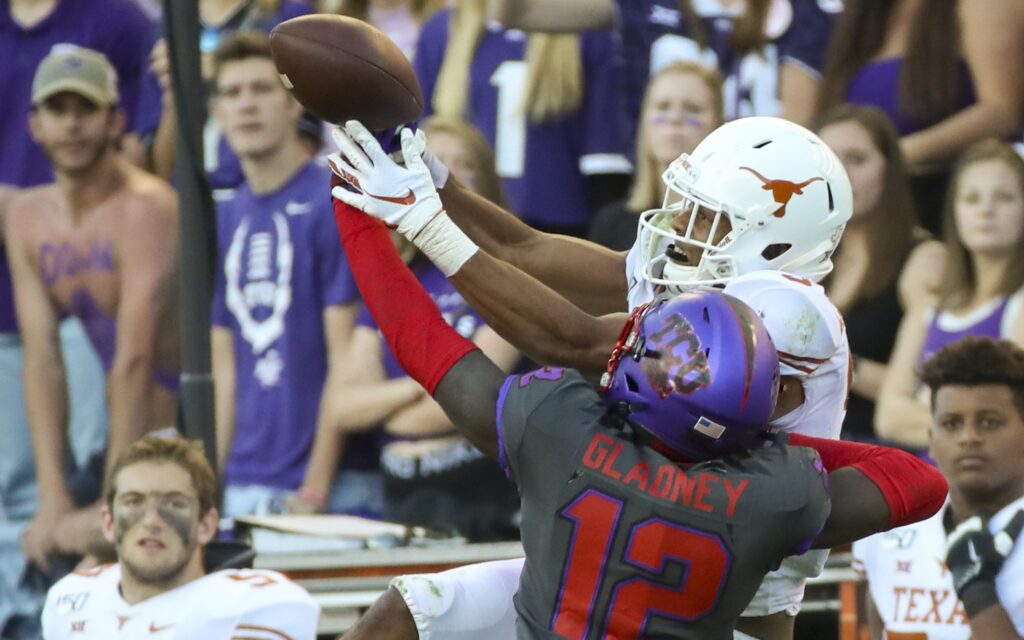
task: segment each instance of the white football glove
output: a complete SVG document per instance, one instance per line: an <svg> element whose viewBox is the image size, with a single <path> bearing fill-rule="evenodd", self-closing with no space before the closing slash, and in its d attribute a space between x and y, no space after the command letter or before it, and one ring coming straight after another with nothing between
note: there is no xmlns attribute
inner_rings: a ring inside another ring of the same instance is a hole
<svg viewBox="0 0 1024 640"><path fill-rule="evenodd" d="M426 163L432 160L444 170L443 179L447 180L447 168L426 151L426 136L404 128L401 132L401 158L406 162L404 167L387 155L372 134L358 121L349 121L343 130L337 127L331 132L341 152L329 155L328 161L335 174L356 191L338 185L331 192L335 198L383 221L397 230L410 240L447 276L453 276L478 251L478 247L448 218L436 189L432 172Z"/></svg>
<svg viewBox="0 0 1024 640"><path fill-rule="evenodd" d="M328 162L334 173L356 191L339 186L331 190L334 197L385 222L413 241L429 221L444 210L431 175L422 157L425 146L425 136L417 136L408 128L401 131L403 167L388 156L370 132L359 121L348 121L344 130L337 126L331 132L340 152L328 155Z"/></svg>

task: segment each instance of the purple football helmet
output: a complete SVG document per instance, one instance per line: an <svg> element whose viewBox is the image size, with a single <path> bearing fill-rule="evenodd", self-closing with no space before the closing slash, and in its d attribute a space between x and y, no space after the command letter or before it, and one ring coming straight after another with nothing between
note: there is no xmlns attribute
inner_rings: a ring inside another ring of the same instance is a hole
<svg viewBox="0 0 1024 640"><path fill-rule="evenodd" d="M779 368L777 351L758 315L742 301L717 291L700 290L653 302L632 312L609 362L600 387L608 403L625 406L629 420L643 428L657 441L652 445L689 461L702 461L755 446L774 410L778 394Z"/></svg>

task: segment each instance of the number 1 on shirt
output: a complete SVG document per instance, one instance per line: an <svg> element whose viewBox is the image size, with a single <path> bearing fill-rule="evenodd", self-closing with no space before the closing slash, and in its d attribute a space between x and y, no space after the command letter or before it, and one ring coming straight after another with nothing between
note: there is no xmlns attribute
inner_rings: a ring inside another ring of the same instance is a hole
<svg viewBox="0 0 1024 640"><path fill-rule="evenodd" d="M523 176L525 163L526 121L525 88L527 76L527 66L525 62L508 60L499 65L490 79L490 84L496 87L498 96L495 129L495 149L496 171L501 178L519 178Z"/></svg>

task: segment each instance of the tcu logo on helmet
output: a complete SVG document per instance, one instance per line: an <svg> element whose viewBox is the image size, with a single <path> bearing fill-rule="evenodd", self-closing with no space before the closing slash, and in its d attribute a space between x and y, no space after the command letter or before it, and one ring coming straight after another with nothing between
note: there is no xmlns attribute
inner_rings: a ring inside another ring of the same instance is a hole
<svg viewBox="0 0 1024 640"><path fill-rule="evenodd" d="M819 176L797 183L780 179L769 179L754 169L746 166L741 166L740 169L747 171L759 179L763 184L762 190L771 191L775 202L782 205L773 215L779 218L785 217L786 212L786 206L794 195L803 195L803 188L816 181L824 181L823 177Z"/></svg>
<svg viewBox="0 0 1024 640"><path fill-rule="evenodd" d="M691 394L711 384L711 376L706 355L692 326L681 313L674 313L666 319L664 326L657 331L647 336L647 350L657 352L658 358L645 358L642 362L644 372L659 395L663 399L673 392L686 395ZM676 351L680 344L685 345L685 352Z"/></svg>

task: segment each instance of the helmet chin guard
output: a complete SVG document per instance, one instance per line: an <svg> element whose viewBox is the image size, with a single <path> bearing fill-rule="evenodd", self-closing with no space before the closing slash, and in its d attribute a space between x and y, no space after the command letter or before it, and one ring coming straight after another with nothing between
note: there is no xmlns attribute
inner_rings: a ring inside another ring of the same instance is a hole
<svg viewBox="0 0 1024 640"><path fill-rule="evenodd" d="M690 154L681 155L662 175L667 190L661 208L645 211L640 215L638 233L644 277L675 292L693 286L725 284L737 276L760 270L785 271L817 282L832 270L831 256L852 213L852 193L846 173L835 154L814 134L798 125L776 118L753 117L730 122L713 132ZM693 233L697 219L710 219L710 231L700 235ZM694 265L669 257L685 258L682 249L700 254ZM724 223L730 230L715 243L714 237Z"/></svg>

